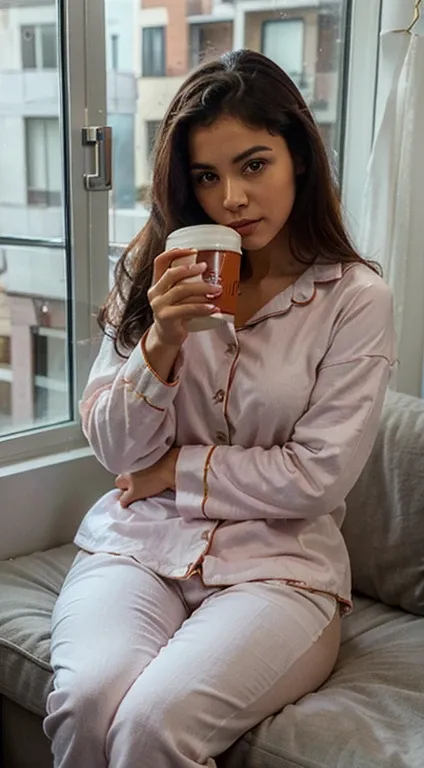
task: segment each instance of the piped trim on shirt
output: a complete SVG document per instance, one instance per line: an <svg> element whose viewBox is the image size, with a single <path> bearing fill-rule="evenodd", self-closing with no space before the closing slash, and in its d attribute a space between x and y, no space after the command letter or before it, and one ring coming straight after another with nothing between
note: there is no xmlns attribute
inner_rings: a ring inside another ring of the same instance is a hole
<svg viewBox="0 0 424 768"><path fill-rule="evenodd" d="M245 329L249 329L261 322L270 318L285 314L294 306L307 306L314 300L317 294L317 284L323 284L333 282L341 279L344 273L342 264L339 262L334 264L314 264L305 271L294 283L279 294L265 306L275 306L274 310L265 314L260 314L261 311L244 325L235 329L238 331Z"/></svg>
<svg viewBox="0 0 424 768"><path fill-rule="evenodd" d="M333 597L339 605L341 615L348 615L353 609L353 603L352 601L340 596L337 592L315 588L303 581L290 578L282 578L281 581L282 582L289 586L309 592L313 594L319 594ZM273 579L269 579L270 582Z"/></svg>
<svg viewBox="0 0 424 768"><path fill-rule="evenodd" d="M213 453L215 452L217 446L212 446L207 455L206 458L203 475L203 498L201 508L202 513L205 518L209 520L210 519L207 515L205 509L206 503L208 499L209 495L208 477L208 473Z"/></svg>
<svg viewBox="0 0 424 768"><path fill-rule="evenodd" d="M161 412L165 412L166 409L155 405L143 394L138 392L134 384L131 380L127 379L123 379L124 384L127 388L131 390L131 391L135 397L144 401L148 405L155 410Z"/></svg>
<svg viewBox="0 0 424 768"><path fill-rule="evenodd" d="M240 354L240 349L238 346L236 356L233 361L230 370L227 383L225 396L224 403L224 416L227 426L228 431L230 436L230 445L231 443L231 426L228 415L228 407L230 391L232 384L234 380L237 362L239 358Z"/></svg>
<svg viewBox="0 0 424 768"><path fill-rule="evenodd" d="M160 376L154 369L150 364L147 356L147 352L145 346L146 339L150 329L148 329L145 333L140 341L140 347L143 358L146 365L149 370L160 383L165 386L171 388L177 386L179 383L179 379L178 375L174 381L170 382L164 380Z"/></svg>

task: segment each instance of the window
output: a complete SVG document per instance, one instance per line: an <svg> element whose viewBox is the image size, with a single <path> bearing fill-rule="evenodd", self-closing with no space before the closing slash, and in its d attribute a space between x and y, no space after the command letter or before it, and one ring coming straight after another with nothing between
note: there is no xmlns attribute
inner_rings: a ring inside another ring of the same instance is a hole
<svg viewBox="0 0 424 768"><path fill-rule="evenodd" d="M65 329L55 329L39 327L32 329L33 349L34 395L34 419L44 424L52 423L62 420L67 408L67 341Z"/></svg>
<svg viewBox="0 0 424 768"><path fill-rule="evenodd" d="M165 36L165 27L143 27L142 69L142 73L144 77L162 77L166 75Z"/></svg>
<svg viewBox="0 0 424 768"><path fill-rule="evenodd" d="M56 69L57 65L57 33L55 24L46 24L42 25L21 26L21 43L22 65L23 69Z"/></svg>
<svg viewBox="0 0 424 768"><path fill-rule="evenodd" d="M89 222L82 180L85 159L93 164L94 158L84 156L79 128L90 115L85 108L85 83L86 69L81 60L81 28L84 6L81 1L44 0L38 7L30 8L33 3L16 3L12 12L8 6L0 9L0 387L0 460L2 465L61 449L85 445L76 414L80 379L86 379L87 364L83 372L84 348L76 342L91 338L91 316L96 299L92 301L88 260ZM64 47L58 33L67 31L67 25L59 23L65 8L72 34L67 41L70 56L65 69L69 88L65 88L58 54ZM75 131L67 128L67 116ZM94 282L101 282L100 269ZM75 241L75 251L71 251L71 241ZM21 42L16 52L16 40Z"/></svg>
<svg viewBox="0 0 424 768"><path fill-rule="evenodd" d="M284 69L291 78L299 85L301 85L303 70L304 26L303 20L292 20L281 19L277 20L267 20L262 25L262 52Z"/></svg>
<svg viewBox="0 0 424 768"><path fill-rule="evenodd" d="M200 24L192 24L190 28L190 63L193 68L199 65L202 61L219 56L232 48L233 28L233 21L224 22Z"/></svg>
<svg viewBox="0 0 424 768"><path fill-rule="evenodd" d="M116 34L111 34L111 64L112 70L117 71L119 67L119 36Z"/></svg>
<svg viewBox="0 0 424 768"><path fill-rule="evenodd" d="M29 205L59 206L61 202L61 152L59 126L59 120L55 118L25 118L26 153L27 177L27 201Z"/></svg>

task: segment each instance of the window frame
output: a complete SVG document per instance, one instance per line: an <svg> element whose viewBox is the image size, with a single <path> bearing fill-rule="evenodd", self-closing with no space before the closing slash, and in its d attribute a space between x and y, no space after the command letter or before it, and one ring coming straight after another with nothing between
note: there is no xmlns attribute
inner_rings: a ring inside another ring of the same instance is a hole
<svg viewBox="0 0 424 768"><path fill-rule="evenodd" d="M379 45L383 0L371 3L367 0L348 0L347 14L348 44L345 51L345 82L340 85L344 90L343 98L344 106L340 129L345 137L341 143L342 163L341 188L341 199L346 224L354 241L357 240L362 205L363 193L374 134L377 98L379 51Z"/></svg>
<svg viewBox="0 0 424 768"><path fill-rule="evenodd" d="M105 17L104 0L66 0L65 4L56 2L58 18L58 32L62 54L59 59L61 109L60 110L62 153L64 159L64 185L65 239L20 238L13 235L0 236L0 244L67 249L67 324L70 380L71 418L61 423L5 435L0 438L0 476L9 475L15 465L19 475L22 462L45 460L50 462L52 453L89 450L81 429L78 412L78 402L98 347L99 333L95 316L107 293L108 287L108 208L108 192L85 193L81 171L90 167L91 159L82 146L81 131L83 126L97 124L102 113L106 122L106 90L105 41L102 47L98 45L100 34L105 39Z"/></svg>

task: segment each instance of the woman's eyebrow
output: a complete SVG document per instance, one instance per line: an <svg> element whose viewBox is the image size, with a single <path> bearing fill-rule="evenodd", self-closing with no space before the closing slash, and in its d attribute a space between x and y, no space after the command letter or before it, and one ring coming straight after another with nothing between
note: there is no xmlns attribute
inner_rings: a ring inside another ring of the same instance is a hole
<svg viewBox="0 0 424 768"><path fill-rule="evenodd" d="M255 154L259 152L271 152L273 151L271 147L264 145L255 145L235 156L232 160L232 164L238 164L244 160ZM215 170L215 166L205 163L192 163L190 166L190 170Z"/></svg>

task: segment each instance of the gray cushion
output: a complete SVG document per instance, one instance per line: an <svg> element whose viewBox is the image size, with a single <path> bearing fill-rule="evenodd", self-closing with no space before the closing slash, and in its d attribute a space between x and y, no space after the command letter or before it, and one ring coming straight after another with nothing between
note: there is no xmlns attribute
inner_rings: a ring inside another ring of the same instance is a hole
<svg viewBox="0 0 424 768"><path fill-rule="evenodd" d="M325 685L317 692L306 696L296 704L269 718L236 744L228 753L223 764L227 768L362 768L424 768L424 618L414 616L361 597L355 599L355 611L343 620L343 641L340 655L334 672Z"/></svg>
<svg viewBox="0 0 424 768"><path fill-rule="evenodd" d="M52 683L52 670L49 662L50 650L50 632L51 614L65 576L71 565L77 551L73 544L0 563L0 692L36 714L44 715L45 709L45 702Z"/></svg>
<svg viewBox="0 0 424 768"><path fill-rule="evenodd" d="M423 668L424 620L364 598L357 598L353 615L343 619L343 644L335 672L319 692L305 697L301 702L268 719L238 742L219 764L228 768L342 768L380 768L387 765L393 768L421 768L424 764L424 673ZM30 710L42 716L52 681L49 654L51 610L77 550L71 545L0 564L0 692Z"/></svg>
<svg viewBox="0 0 424 768"><path fill-rule="evenodd" d="M402 394L390 392L386 399L377 440L370 458L358 482L348 498L348 510L343 530L351 559L354 588L363 594L420 615L424 615L424 401Z"/></svg>

